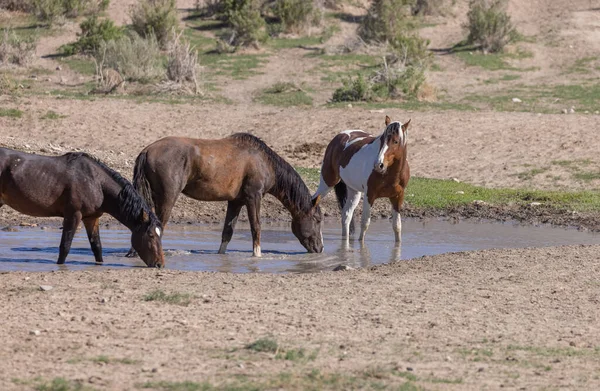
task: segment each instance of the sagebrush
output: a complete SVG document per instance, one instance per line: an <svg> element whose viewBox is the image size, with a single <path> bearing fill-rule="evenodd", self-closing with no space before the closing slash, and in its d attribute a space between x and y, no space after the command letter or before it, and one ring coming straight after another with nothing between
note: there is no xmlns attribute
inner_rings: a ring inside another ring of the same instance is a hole
<svg viewBox="0 0 600 391"><path fill-rule="evenodd" d="M318 24L320 15L312 0L276 0L272 8L273 13L280 21L284 31L290 33L300 33L306 30L306 28L312 24Z"/></svg>
<svg viewBox="0 0 600 391"><path fill-rule="evenodd" d="M175 0L139 0L130 10L130 15L132 22L132 26L133 30L143 37L154 36L163 48L166 48L167 42L170 32L178 27L178 20L176 4Z"/></svg>
<svg viewBox="0 0 600 391"><path fill-rule="evenodd" d="M32 4L30 0L0 0L0 9L5 9L10 11L14 11L29 12L33 9Z"/></svg>
<svg viewBox="0 0 600 391"><path fill-rule="evenodd" d="M469 44L478 44L484 52L499 52L511 41L515 34L515 30L512 24L510 17L506 12L507 0L471 0L469 4L469 10L467 14L468 21L465 27L467 28L469 34L467 40Z"/></svg>
<svg viewBox="0 0 600 391"><path fill-rule="evenodd" d="M103 41L109 41L118 39L122 37L124 33L122 28L118 26L115 26L113 21L109 19L100 20L96 15L93 15L80 24L81 33L78 33L78 39L76 42L61 46L60 51L66 55L72 55L78 53L92 53L97 51Z"/></svg>
<svg viewBox="0 0 600 391"><path fill-rule="evenodd" d="M111 68L119 72L124 80L145 83L155 82L164 78L165 71L164 58L161 52L160 46L154 35L148 35L145 39L136 34L123 36L121 39L110 41L103 41L95 56L97 63L102 64L102 68Z"/></svg>
<svg viewBox="0 0 600 391"><path fill-rule="evenodd" d="M260 4L258 0L241 0L237 1L231 0L225 0L225 18L227 22L231 27L232 33L227 42L229 45L238 46L257 46L267 38L266 33L264 30L265 22L260 13Z"/></svg>
<svg viewBox="0 0 600 391"><path fill-rule="evenodd" d="M362 39L368 42L387 42L415 27L415 21L411 13L411 7L415 4L415 0L374 0L370 6L366 15L360 25L358 32Z"/></svg>
<svg viewBox="0 0 600 391"><path fill-rule="evenodd" d="M0 37L0 63L5 64L11 64L24 67L29 65L34 59L37 46L37 40L35 36L23 37L17 35L13 29L4 29Z"/></svg>
<svg viewBox="0 0 600 391"><path fill-rule="evenodd" d="M51 24L56 22L63 18L76 18L80 16L91 15L107 9L109 4L110 0L29 0L31 5L31 10L36 16L40 20Z"/></svg>

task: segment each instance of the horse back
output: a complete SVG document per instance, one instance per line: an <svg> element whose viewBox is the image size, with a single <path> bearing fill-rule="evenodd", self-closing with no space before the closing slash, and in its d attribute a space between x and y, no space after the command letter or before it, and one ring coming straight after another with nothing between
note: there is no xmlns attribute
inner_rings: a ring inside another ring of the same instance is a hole
<svg viewBox="0 0 600 391"><path fill-rule="evenodd" d="M346 167L350 162L354 155L366 145L374 141L377 138L361 130L347 130L336 135L328 145L326 149L321 172L326 183L331 187L340 180L339 173L340 169Z"/></svg>

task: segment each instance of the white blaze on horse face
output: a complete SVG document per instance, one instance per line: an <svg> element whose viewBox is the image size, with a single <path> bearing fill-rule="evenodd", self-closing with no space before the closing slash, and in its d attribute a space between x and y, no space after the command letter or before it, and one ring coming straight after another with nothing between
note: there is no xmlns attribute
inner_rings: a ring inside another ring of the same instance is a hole
<svg viewBox="0 0 600 391"><path fill-rule="evenodd" d="M388 146L386 142L385 144L385 139L383 139L384 143L378 155L377 159L375 163L375 168L378 170L382 170L386 168L381 166L385 163L384 162L385 154L387 151L389 147ZM375 142L380 142L380 141L379 137Z"/></svg>
<svg viewBox="0 0 600 391"><path fill-rule="evenodd" d="M156 227L155 226L155 230L156 234L160 237L161 236L161 232L160 228Z"/></svg>
<svg viewBox="0 0 600 391"><path fill-rule="evenodd" d="M366 144L352 156L347 166L345 167L340 167L340 177L348 187L360 192L366 191L368 179L373 171L374 165L378 157L380 149L380 140L379 138L368 144Z"/></svg>

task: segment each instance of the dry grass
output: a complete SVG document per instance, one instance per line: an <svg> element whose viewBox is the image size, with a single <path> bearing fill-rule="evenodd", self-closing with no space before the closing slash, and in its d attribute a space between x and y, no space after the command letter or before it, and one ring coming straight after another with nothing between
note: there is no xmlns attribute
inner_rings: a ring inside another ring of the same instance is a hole
<svg viewBox="0 0 600 391"><path fill-rule="evenodd" d="M0 38L0 63L5 64L11 64L24 67L29 66L34 59L37 43L34 37L30 37L24 38L19 36L11 29L4 29L4 30Z"/></svg>

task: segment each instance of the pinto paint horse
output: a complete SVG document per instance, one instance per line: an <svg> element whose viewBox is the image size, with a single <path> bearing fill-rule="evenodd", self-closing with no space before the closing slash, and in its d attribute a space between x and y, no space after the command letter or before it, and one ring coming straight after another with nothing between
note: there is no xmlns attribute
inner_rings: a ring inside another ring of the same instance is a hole
<svg viewBox="0 0 600 391"><path fill-rule="evenodd" d="M42 217L63 217L63 228L59 251L58 264L63 264L70 250L73 237L82 220L97 264L103 262L99 228L99 218L105 213L110 214L132 231L131 243L148 267L161 267L165 264L161 241L162 227L159 221L129 182L119 174L92 156L84 153L70 153L60 156L43 156L25 153L5 148L0 148L0 206L7 205L24 214Z"/></svg>
<svg viewBox="0 0 600 391"><path fill-rule="evenodd" d="M228 204L219 253L224 254L232 237L238 216L243 206L247 208L253 241L253 256L261 257L260 236L260 207L263 196L268 193L274 196L288 209L292 216L292 231L302 245L311 253L323 251L322 231L322 211L316 203L311 203L311 194L298 173L283 159L258 138L246 133L238 133L225 138L213 140L176 137L166 137L146 147L137 157L134 170L134 186L154 209L165 227L175 203L181 193L191 198L202 201L227 201ZM130 250L130 257L136 254Z"/></svg>
<svg viewBox="0 0 600 391"><path fill-rule="evenodd" d="M353 230L352 220L354 211L363 195L363 209L359 239L363 241L370 222L370 210L377 198L388 197L392 205L393 227L396 242L401 241L401 221L400 212L403 202L405 189L409 181L410 173L407 157L407 130L411 120L404 124L393 122L387 115L385 120L386 128L380 136L376 137L359 130L346 130L335 136L326 149L322 166L319 186L313 197L313 202L317 203L334 187L342 211L342 238L348 239Z"/></svg>

